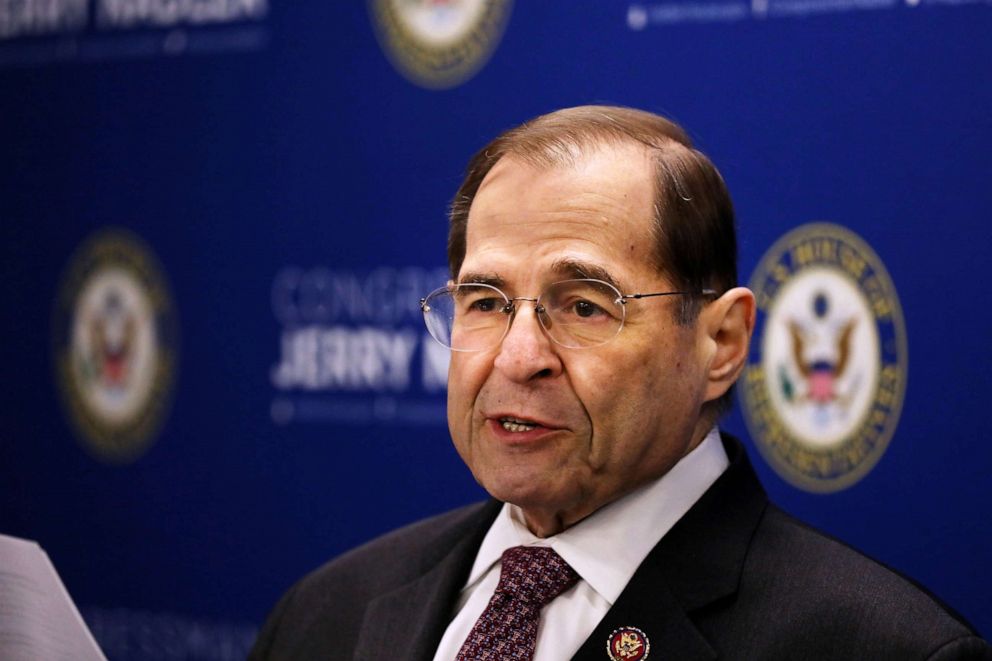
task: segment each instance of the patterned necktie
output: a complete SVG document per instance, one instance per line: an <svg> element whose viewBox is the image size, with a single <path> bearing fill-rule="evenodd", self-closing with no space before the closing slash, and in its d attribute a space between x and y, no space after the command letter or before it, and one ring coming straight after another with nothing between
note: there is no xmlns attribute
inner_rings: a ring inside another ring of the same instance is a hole
<svg viewBox="0 0 992 661"><path fill-rule="evenodd" d="M519 546L504 550L499 582L491 600L471 631L456 657L456 661L529 661L533 658L540 615L544 606L577 582L579 576L552 548Z"/></svg>

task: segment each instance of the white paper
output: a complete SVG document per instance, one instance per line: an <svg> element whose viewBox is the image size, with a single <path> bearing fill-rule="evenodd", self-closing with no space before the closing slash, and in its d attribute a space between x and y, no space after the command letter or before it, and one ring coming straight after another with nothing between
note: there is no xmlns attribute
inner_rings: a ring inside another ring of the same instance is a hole
<svg viewBox="0 0 992 661"><path fill-rule="evenodd" d="M41 659L56 661L107 661L82 618L44 550L35 542L0 534L0 659L7 661L37 661Z"/></svg>

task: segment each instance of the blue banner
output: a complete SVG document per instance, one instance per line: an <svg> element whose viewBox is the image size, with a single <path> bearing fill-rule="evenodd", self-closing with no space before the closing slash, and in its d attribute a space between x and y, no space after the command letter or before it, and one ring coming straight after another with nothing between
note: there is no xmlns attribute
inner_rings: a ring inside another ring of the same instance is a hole
<svg viewBox="0 0 992 661"><path fill-rule="evenodd" d="M989 397L987 276L992 160L992 6L966 0L672 0L586 3L483 0L334 2L263 0L0 0L0 217L4 385L0 453L0 532L37 540L46 549L101 645L112 659L242 659L271 605L297 577L343 551L401 524L485 497L451 447L445 416L447 353L424 329L417 300L446 281L446 210L470 156L500 131L546 111L584 103L626 104L664 114L683 124L723 173L735 202L741 248L739 277L759 294L759 327L737 404L722 426L743 438L771 497L784 508L923 583L989 635L992 629L992 584L983 568L992 551L992 451L981 430ZM776 349L796 338L802 353Z"/></svg>

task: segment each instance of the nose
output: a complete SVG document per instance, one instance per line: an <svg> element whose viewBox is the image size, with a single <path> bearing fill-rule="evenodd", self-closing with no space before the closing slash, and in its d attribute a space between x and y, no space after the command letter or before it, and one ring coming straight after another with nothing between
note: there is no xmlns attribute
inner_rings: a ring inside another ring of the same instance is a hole
<svg viewBox="0 0 992 661"><path fill-rule="evenodd" d="M541 326L533 300L527 306L518 298L515 303L516 310L494 361L494 367L512 381L524 383L540 378L549 378L559 375L562 370L562 364L555 345Z"/></svg>

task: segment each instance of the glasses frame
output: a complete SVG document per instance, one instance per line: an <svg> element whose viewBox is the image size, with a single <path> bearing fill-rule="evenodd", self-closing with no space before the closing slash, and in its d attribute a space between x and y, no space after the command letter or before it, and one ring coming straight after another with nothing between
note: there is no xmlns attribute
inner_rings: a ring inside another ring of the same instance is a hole
<svg viewBox="0 0 992 661"><path fill-rule="evenodd" d="M612 284L599 279L587 278L572 278L551 283L536 297L511 297L497 287L486 283L470 282L448 285L437 289L419 299L419 305L424 317L425 324L431 337L440 344L450 350L465 353L483 352L500 346L509 330L518 308L516 302L521 301L534 303L535 314L542 329L547 337L557 345L571 349L587 349L602 346L616 338L624 327L626 316L626 305L628 301L654 297L682 296L703 297L714 296L718 293L713 289L705 288L696 292L680 290L673 291L624 294ZM620 322L615 333L598 344L573 346L562 342L554 337L544 321L544 317L547 313L541 301L549 289L559 285L574 282L587 282L605 286L617 294L615 301L620 307L621 313ZM506 317L506 325L500 337L490 346L478 349L457 349L446 344L437 338L427 320L427 314L431 311L428 302L432 297L443 294L451 294L456 288L469 286L489 288L499 294L506 303L500 310Z"/></svg>

